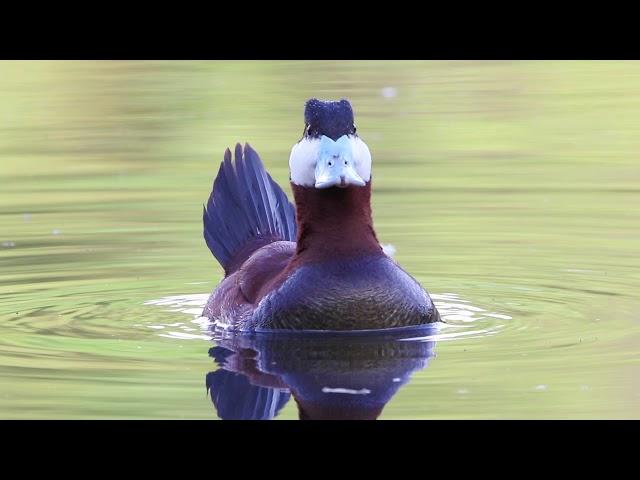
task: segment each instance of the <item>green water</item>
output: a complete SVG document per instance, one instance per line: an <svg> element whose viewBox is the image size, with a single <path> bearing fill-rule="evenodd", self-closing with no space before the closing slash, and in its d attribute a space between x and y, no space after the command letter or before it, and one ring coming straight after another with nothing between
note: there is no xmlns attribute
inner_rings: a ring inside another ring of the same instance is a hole
<svg viewBox="0 0 640 480"><path fill-rule="evenodd" d="M396 259L432 293L448 322L435 345L436 357L393 397L379 418L640 418L640 65L635 62L278 62L0 62L0 418L218 418L205 389L205 375L216 368L207 352L212 345L205 327L196 319L201 303L221 278L221 270L205 246L201 232L201 211L225 147L247 140L260 153L270 173L288 191L288 150L302 136L302 106L308 97L351 99L359 132L373 154L374 218L380 240L397 248ZM290 401L277 418L297 418L296 402Z"/></svg>

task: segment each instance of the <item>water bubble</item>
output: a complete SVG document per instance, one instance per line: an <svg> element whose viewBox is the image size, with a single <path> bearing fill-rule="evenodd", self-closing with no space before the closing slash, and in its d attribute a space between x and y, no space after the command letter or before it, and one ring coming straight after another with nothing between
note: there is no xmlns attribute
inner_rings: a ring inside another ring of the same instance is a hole
<svg viewBox="0 0 640 480"><path fill-rule="evenodd" d="M57 236L61 234L61 230L57 228L52 230L52 235Z"/></svg>
<svg viewBox="0 0 640 480"><path fill-rule="evenodd" d="M10 248L15 247L15 242L11 241L3 241L1 245L5 248Z"/></svg>
<svg viewBox="0 0 640 480"><path fill-rule="evenodd" d="M396 247L394 245L390 244L383 244L382 247L383 251L386 255L390 257L394 257L397 251Z"/></svg>
<svg viewBox="0 0 640 480"><path fill-rule="evenodd" d="M535 386L534 390L539 391L545 391L549 388L547 387L549 386L542 384Z"/></svg>
<svg viewBox="0 0 640 480"><path fill-rule="evenodd" d="M23 221L26 222L30 222L31 218L31 214L27 213L24 213L23 216Z"/></svg>
<svg viewBox="0 0 640 480"><path fill-rule="evenodd" d="M387 86L389 87L384 87L381 91L382 98L383 97L388 99L391 98L395 98L397 95L397 90L395 87Z"/></svg>

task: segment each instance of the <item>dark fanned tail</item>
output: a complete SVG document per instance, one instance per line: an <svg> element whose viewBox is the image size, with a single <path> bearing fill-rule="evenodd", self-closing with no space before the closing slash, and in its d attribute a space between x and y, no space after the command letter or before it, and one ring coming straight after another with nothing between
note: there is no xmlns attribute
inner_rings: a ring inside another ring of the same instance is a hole
<svg viewBox="0 0 640 480"><path fill-rule="evenodd" d="M295 208L288 200L286 195L265 170L261 160L249 144L245 144L244 151L239 143L235 148L235 158L232 162L230 149L226 151L203 214L204 237L208 247L224 269L226 276L234 271L258 248L274 241L283 240L296 241L296 231Z"/></svg>

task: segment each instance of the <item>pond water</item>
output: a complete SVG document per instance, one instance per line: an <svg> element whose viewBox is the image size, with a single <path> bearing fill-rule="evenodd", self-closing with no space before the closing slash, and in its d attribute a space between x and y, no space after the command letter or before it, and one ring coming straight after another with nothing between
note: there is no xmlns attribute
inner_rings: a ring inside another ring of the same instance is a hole
<svg viewBox="0 0 640 480"><path fill-rule="evenodd" d="M300 61L180 62L0 62L0 418L227 418L243 416L255 398L254 418L298 419L300 402L289 398L291 388L303 397L306 391L379 402L362 410L382 419L451 418L640 418L640 62L304 62ZM201 214L225 147L247 141L259 152L272 176L290 194L287 163L290 147L302 136L304 100L310 97L351 99L359 132L373 153L373 216L380 241L396 248L395 258L430 291L447 324L408 338L343 341L229 338L215 334L198 313L223 273L202 240ZM322 407L305 397L302 409L308 414Z"/></svg>

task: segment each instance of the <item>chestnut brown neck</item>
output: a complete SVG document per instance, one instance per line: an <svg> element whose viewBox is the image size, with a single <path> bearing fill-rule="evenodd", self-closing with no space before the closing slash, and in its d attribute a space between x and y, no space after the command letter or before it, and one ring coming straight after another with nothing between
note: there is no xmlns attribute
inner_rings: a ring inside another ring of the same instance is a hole
<svg viewBox="0 0 640 480"><path fill-rule="evenodd" d="M377 239L373 226L370 201L371 195L371 181L363 187L351 186L344 188L335 187L322 189L292 185L296 205L297 225L297 246L296 257L307 260L320 260L348 256L355 257L363 255L383 255L382 249Z"/></svg>

